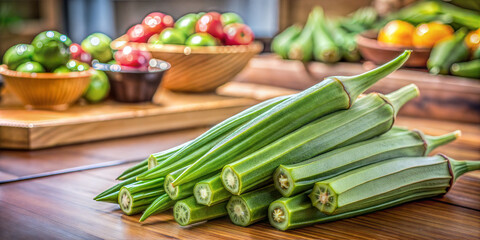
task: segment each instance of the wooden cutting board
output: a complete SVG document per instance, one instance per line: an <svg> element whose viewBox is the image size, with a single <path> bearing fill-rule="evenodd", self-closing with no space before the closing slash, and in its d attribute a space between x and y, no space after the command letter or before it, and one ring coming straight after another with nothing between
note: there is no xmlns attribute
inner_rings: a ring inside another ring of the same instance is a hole
<svg viewBox="0 0 480 240"><path fill-rule="evenodd" d="M262 100L281 95L295 92L281 88L245 83L237 83L231 82L218 89L217 93L197 94L176 93L165 90L159 90L154 99L154 103L134 104L126 104L109 101L98 104L86 105L76 105L65 111L25 110L17 100L7 96L3 100L0 106L0 148L17 149L37 149L76 143L88 142L97 140L124 137L178 129L213 125Z"/></svg>

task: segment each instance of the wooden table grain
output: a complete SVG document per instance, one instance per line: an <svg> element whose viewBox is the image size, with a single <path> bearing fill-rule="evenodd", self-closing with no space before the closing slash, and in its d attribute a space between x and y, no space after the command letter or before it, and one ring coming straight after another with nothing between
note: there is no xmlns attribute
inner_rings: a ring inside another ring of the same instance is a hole
<svg viewBox="0 0 480 240"><path fill-rule="evenodd" d="M226 217L187 227L181 227L174 222L171 212L159 214L148 219L143 223L138 222L139 216L124 216L117 205L92 201L95 195L115 183L114 178L131 164L84 171L0 185L0 239L193 239L349 239L480 239L480 171L472 172L462 176L448 194L444 196L405 204L382 211L340 221L282 232L272 228L266 220L246 228L232 225ZM2 150L0 154L0 180L46 171L122 159L142 159L150 153L163 150L193 138L202 133L207 128L196 128L130 138L126 138L33 151L20 151ZM438 148L435 152L441 152L457 159L480 159L480 125L423 119L400 116L395 124L419 129L431 134L441 134L458 129L463 131L462 137L452 144Z"/></svg>

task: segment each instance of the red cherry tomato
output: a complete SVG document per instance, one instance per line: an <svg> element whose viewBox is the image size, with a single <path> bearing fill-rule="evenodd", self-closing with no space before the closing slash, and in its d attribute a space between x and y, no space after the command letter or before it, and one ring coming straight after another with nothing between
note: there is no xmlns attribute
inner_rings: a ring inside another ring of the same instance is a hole
<svg viewBox="0 0 480 240"><path fill-rule="evenodd" d="M220 40L223 40L224 36L223 27L221 20L221 16L219 13L215 12L210 12L205 14L197 21L196 26L196 32L199 33L205 32Z"/></svg>
<svg viewBox="0 0 480 240"><path fill-rule="evenodd" d="M151 54L148 52L141 51L132 49L129 45L121 50L120 50L115 53L115 59L119 65L130 67L140 68L144 67L148 67L149 62L151 58Z"/></svg>
<svg viewBox="0 0 480 240"><path fill-rule="evenodd" d="M254 35L252 29L251 31L250 27L244 24L240 23L234 23L228 25L224 28L225 36L225 37L224 41L226 45L247 45L251 43L254 39Z"/></svg>
<svg viewBox="0 0 480 240"><path fill-rule="evenodd" d="M71 54L71 58L88 64L91 64L92 58L92 56L88 53L82 49L81 45L77 44L78 43L74 43L70 45L69 49Z"/></svg>
<svg viewBox="0 0 480 240"><path fill-rule="evenodd" d="M142 24L144 27L145 31L148 35L152 36L154 34L159 33L164 29L168 27L173 27L174 23L174 22L173 18L169 15L164 14L159 12L153 12L149 14L143 19Z"/></svg>
<svg viewBox="0 0 480 240"><path fill-rule="evenodd" d="M144 26L141 24L137 24L133 26L127 31L127 34L129 41L134 42L146 43L151 35L153 34L146 32Z"/></svg>

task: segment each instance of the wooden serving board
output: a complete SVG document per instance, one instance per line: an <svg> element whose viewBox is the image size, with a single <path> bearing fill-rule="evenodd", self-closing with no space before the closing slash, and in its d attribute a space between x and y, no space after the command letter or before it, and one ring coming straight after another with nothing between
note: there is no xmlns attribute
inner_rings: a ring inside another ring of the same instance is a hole
<svg viewBox="0 0 480 240"><path fill-rule="evenodd" d="M178 129L213 125L264 99L290 93L289 91L278 88L245 83L231 83L219 89L217 93L197 94L174 93L166 90L159 90L154 99L154 103L136 104L125 104L109 101L100 104L84 105L76 105L65 111L60 112L43 110L25 110L19 102L10 98L4 99L0 107L0 148L19 149L37 149L69 144L87 142L104 139L124 137Z"/></svg>

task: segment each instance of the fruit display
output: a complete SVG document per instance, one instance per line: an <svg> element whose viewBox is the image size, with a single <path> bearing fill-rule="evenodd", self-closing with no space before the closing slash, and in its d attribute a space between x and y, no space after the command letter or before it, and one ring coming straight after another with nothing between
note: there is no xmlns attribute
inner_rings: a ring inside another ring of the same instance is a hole
<svg viewBox="0 0 480 240"><path fill-rule="evenodd" d="M338 220L380 210L416 200L445 194L454 182L464 173L480 169L480 162L455 160L443 155L427 156L431 151L440 146L450 143L460 136L460 130L440 136L433 136L399 127L393 126L397 113L405 103L418 96L419 90L413 83L388 94L371 93L359 98L357 97L378 81L399 68L406 62L411 52L406 51L400 56L373 70L356 76L345 77L339 76L331 77L297 94L271 99L249 108L218 124L195 139L173 148L152 155L147 159L126 170L117 179L124 180L93 198L98 201L117 203L126 215L143 212L140 221L144 221L151 215L165 211L173 207L173 215L176 222L183 226L221 217L228 215L233 224L245 227L267 218L273 227L284 230L325 222ZM163 183L163 188L156 186Z"/></svg>
<svg viewBox="0 0 480 240"><path fill-rule="evenodd" d="M376 52L368 54L363 52L369 60L378 63L379 59L373 59L372 54L384 52L386 56L390 52L410 49L414 50L414 54L418 51L418 58L423 58L408 66L419 67L426 67L431 74L448 74L472 78L478 78L476 59L478 59L480 44L480 15L474 11L443 2L430 0L426 0L413 3L383 18L378 17L375 9L371 7L361 8L344 18L326 18L321 7L316 7L311 11L304 28L297 24L287 28L273 39L271 50L284 59L300 60L305 62L313 60L328 63L334 63L342 60L355 62L361 59L356 41L356 35L369 35L376 31L376 46L360 46Z"/></svg>
<svg viewBox="0 0 480 240"><path fill-rule="evenodd" d="M94 33L82 41L82 44L73 43L67 36L56 31L46 31L38 34L33 40L31 44L18 44L9 48L3 56L3 62L8 68L19 72L38 73L44 73L48 72L62 74L62 73L79 72L89 70L93 59L102 62L106 62L112 60L112 51L110 47L111 39L103 33ZM110 86L106 74L93 69L94 73L91 77L90 85L85 91L83 95L84 99L91 103L99 102L108 96Z"/></svg>
<svg viewBox="0 0 480 240"><path fill-rule="evenodd" d="M136 24L129 29L126 34L128 41L132 42L156 44L186 45L189 46L208 46L231 45L247 45L253 42L254 38L253 31L245 24L243 20L238 14L231 12L221 14L217 12L188 13L181 17L175 22L171 16L158 12L153 12L146 16L141 24Z"/></svg>

